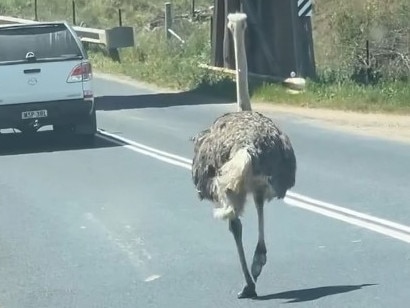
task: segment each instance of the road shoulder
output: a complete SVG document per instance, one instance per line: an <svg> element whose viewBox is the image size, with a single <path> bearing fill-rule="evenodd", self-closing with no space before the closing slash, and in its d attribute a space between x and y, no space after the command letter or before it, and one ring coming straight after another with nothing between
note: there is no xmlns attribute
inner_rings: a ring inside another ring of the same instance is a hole
<svg viewBox="0 0 410 308"><path fill-rule="evenodd" d="M410 143L410 117L405 115L400 115L376 113L363 113L346 111L315 108L298 107L280 104L281 105L263 102L253 102L254 110L271 114L278 114L295 116L311 123L328 129L339 130L350 133L380 138L388 140L406 143ZM124 75L110 74L99 72L95 72L96 77L106 79L136 87L143 87L151 90L157 92L176 93L181 92L173 89L163 88L156 85L143 82Z"/></svg>
<svg viewBox="0 0 410 308"><path fill-rule="evenodd" d="M254 104L254 109L262 112L266 112L272 114L285 114L300 117L305 120L307 120L316 125L320 125L329 129L333 129L342 130L351 133L397 141L406 143L410 143L410 117L405 115L386 114L378 113L362 113L338 110L334 110L314 108L297 107L285 105L275 105L271 103L264 103L258 102Z"/></svg>

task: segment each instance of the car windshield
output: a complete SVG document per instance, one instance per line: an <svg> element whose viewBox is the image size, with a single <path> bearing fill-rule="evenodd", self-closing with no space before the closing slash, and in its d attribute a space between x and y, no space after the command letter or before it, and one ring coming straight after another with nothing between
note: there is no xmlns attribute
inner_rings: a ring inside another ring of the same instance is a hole
<svg viewBox="0 0 410 308"><path fill-rule="evenodd" d="M31 56L31 59L40 60L54 60L59 59L63 60L75 57L81 57L81 51L74 37L64 24L58 24L54 25L38 25L16 26L0 28L0 63L18 62L25 61Z"/></svg>

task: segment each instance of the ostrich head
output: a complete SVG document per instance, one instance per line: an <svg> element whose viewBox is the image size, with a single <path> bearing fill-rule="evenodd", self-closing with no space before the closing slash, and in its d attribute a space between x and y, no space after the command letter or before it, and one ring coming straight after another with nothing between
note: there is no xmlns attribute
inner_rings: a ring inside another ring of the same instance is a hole
<svg viewBox="0 0 410 308"><path fill-rule="evenodd" d="M236 74L237 101L238 105L238 111L251 110L251 106L249 94L248 83L248 76L247 61L245 43L245 31L247 27L247 15L243 13L231 13L227 15L228 20L227 27L231 31L233 39L235 52Z"/></svg>
<svg viewBox="0 0 410 308"><path fill-rule="evenodd" d="M237 35L241 36L241 33L237 31L239 27L239 29L245 30L247 26L246 21L248 16L244 13L231 13L227 15L228 21L227 26L235 37L235 34L238 40L239 39Z"/></svg>

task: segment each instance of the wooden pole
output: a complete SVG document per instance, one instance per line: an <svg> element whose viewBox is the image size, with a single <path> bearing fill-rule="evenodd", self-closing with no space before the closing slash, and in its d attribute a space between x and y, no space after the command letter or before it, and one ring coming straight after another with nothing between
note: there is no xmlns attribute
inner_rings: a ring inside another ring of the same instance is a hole
<svg viewBox="0 0 410 308"><path fill-rule="evenodd" d="M120 8L118 10L119 26L122 27L122 12Z"/></svg>
<svg viewBox="0 0 410 308"><path fill-rule="evenodd" d="M75 0L72 0L72 11L73 25L76 25L76 5Z"/></svg>
<svg viewBox="0 0 410 308"><path fill-rule="evenodd" d="M235 68L235 60L233 42L232 34L227 27L227 17L229 13L240 12L242 8L240 0L224 0L224 17L223 28L224 26L223 51L224 67L231 68L231 69Z"/></svg>
<svg viewBox="0 0 410 308"><path fill-rule="evenodd" d="M170 2L166 2L165 5L165 31L166 37L168 40L171 36L171 33L167 30L171 29L172 25L172 19L171 8L171 4Z"/></svg>
<svg viewBox="0 0 410 308"><path fill-rule="evenodd" d="M229 0L224 0L224 14L223 29L224 33L223 40L223 67L232 68L230 69L234 68L234 64L232 62L232 47L230 50L230 36L231 34L229 30L226 26L226 19L229 12Z"/></svg>
<svg viewBox="0 0 410 308"><path fill-rule="evenodd" d="M312 27L311 18L310 16L309 19L307 23L307 30L306 32L308 36L308 48L307 48L309 56L308 60L309 65L309 69L307 73L309 77L313 80L317 79L316 70L315 54L314 50L313 33Z"/></svg>
<svg viewBox="0 0 410 308"><path fill-rule="evenodd" d="M220 73L229 75L233 77L237 76L236 75L236 70L223 67L212 66L207 64L201 63L197 66L204 69L206 69ZM275 82L283 82L285 78L276 76L270 75L258 74L250 72L248 72L248 77L250 77L253 79Z"/></svg>
<svg viewBox="0 0 410 308"><path fill-rule="evenodd" d="M298 32L299 24L299 18L298 14L297 1L291 1L290 4L291 8L290 12L291 12L292 29L293 45L294 54L295 68L295 73L297 77L300 76L299 45L298 35L299 31Z"/></svg>
<svg viewBox="0 0 410 308"><path fill-rule="evenodd" d="M38 9L37 0L34 0L34 12L35 18L34 16L35 21L38 21Z"/></svg>
<svg viewBox="0 0 410 308"><path fill-rule="evenodd" d="M191 11L192 16L192 20L194 20L195 16L195 0L192 0Z"/></svg>
<svg viewBox="0 0 410 308"><path fill-rule="evenodd" d="M369 41L367 38L366 43L366 67L365 82L367 86L369 84L370 76L370 54Z"/></svg>
<svg viewBox="0 0 410 308"><path fill-rule="evenodd" d="M211 28L212 34L212 52L211 61L212 65L220 67L224 66L224 56L223 51L224 47L223 45L225 29L224 30L225 21L224 6L224 2L219 0L214 0L214 9L213 13L212 30Z"/></svg>
<svg viewBox="0 0 410 308"><path fill-rule="evenodd" d="M114 62L116 62L120 63L121 62L120 53L119 55L119 50L116 48L112 48L108 49L108 51L109 55Z"/></svg>

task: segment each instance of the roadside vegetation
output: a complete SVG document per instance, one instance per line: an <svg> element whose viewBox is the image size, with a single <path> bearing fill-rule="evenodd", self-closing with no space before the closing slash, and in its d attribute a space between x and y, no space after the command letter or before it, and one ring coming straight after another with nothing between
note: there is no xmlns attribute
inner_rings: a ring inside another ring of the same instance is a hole
<svg viewBox="0 0 410 308"><path fill-rule="evenodd" d="M410 2L406 0L347 0L341 2L337 0L316 0L313 21L315 51L318 79L314 81L308 79L306 92L296 95L287 93L284 88L276 84L252 82L251 87L252 96L255 100L300 106L329 108L370 112L410 113ZM120 51L121 63L115 62L105 55L104 51L95 46L89 46L89 53L95 68L100 71L120 73L162 86L186 90L202 91L208 94L235 96L234 83L230 76L224 76L198 67L198 63L208 63L210 56L210 25L208 19L192 22L182 15L190 15L191 0L172 0L174 20L173 29L186 43L179 42L176 38L166 39L163 26L164 1L132 0L76 0L77 24L82 23L91 27L110 27L118 25L118 8L122 9L123 24L135 27L137 47ZM38 0L38 16L40 20L72 19L72 2L63 0ZM0 14L29 18L34 18L34 0L3 0L0 4ZM208 8L213 4L213 0L196 0L196 8L206 15ZM369 57L365 54L368 42Z"/></svg>

